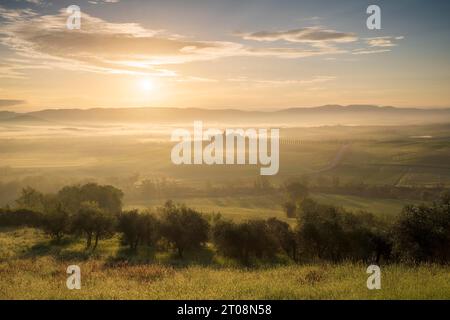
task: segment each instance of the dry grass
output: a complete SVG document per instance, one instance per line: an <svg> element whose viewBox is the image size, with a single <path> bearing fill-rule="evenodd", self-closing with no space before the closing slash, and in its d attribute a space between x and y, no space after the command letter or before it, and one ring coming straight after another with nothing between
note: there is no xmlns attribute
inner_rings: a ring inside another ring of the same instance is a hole
<svg viewBox="0 0 450 320"><path fill-rule="evenodd" d="M234 266L223 258L205 262L205 257L201 255L190 257L181 262L160 253L145 259L124 259L117 238L102 242L96 255L83 253L83 244L76 241L66 243L63 249L50 243L42 233L32 229L0 231L0 299L450 299L450 266L424 265L413 267L402 265L392 265L382 266L382 289L371 291L366 288L366 265L349 263L334 265L329 264L301 265L288 264L276 266L261 266L253 268L246 268ZM66 267L72 264L80 265L82 274L82 290L67 290L66 285Z"/></svg>

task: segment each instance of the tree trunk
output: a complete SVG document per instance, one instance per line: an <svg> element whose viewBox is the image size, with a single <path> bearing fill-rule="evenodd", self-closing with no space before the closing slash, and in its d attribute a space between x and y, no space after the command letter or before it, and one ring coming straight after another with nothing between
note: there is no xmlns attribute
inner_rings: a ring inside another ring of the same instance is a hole
<svg viewBox="0 0 450 320"><path fill-rule="evenodd" d="M93 234L89 233L87 235L87 240L86 249L89 249L91 246L92 239L92 235Z"/></svg>
<svg viewBox="0 0 450 320"><path fill-rule="evenodd" d="M135 252L136 251L140 241L139 237L138 236L135 240L133 246L132 244L132 248Z"/></svg>
<svg viewBox="0 0 450 320"><path fill-rule="evenodd" d="M95 250L98 244L99 236L98 232L95 237L95 244L94 242L93 252Z"/></svg>
<svg viewBox="0 0 450 320"><path fill-rule="evenodd" d="M295 243L292 248L292 257L295 262L297 262L297 258L296 253L297 249Z"/></svg>

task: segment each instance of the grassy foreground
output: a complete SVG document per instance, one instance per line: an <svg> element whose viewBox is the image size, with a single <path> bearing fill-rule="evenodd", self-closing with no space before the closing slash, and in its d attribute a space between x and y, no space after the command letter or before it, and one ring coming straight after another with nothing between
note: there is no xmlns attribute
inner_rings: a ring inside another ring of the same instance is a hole
<svg viewBox="0 0 450 320"><path fill-rule="evenodd" d="M206 253L190 256L181 262L171 257L150 252L141 253L129 263L124 262L118 238L101 242L98 252L93 255L83 252L83 242L73 241L63 247L52 245L42 233L33 229L21 229L17 230L0 230L0 299L450 299L450 266L424 265L414 267L402 265L381 265L382 277L382 290L368 290L366 286L366 265L349 263L334 265L329 264L299 265L285 263L269 266L261 265L251 269L238 266L229 261L213 258ZM82 290L68 290L66 286L66 267L74 263L81 267L82 279Z"/></svg>

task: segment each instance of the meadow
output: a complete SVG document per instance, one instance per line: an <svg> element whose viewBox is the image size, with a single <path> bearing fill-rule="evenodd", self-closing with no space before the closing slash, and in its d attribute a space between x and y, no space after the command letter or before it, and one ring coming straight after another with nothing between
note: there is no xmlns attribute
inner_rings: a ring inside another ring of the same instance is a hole
<svg viewBox="0 0 450 320"><path fill-rule="evenodd" d="M244 267L222 257L213 258L209 247L203 252L191 252L182 261L168 254L156 254L150 251L142 250L133 257L125 259L117 238L103 241L95 254L89 254L84 251L83 243L74 239L63 247L54 244L41 232L34 229L25 228L16 230L2 229L0 233L0 299L450 299L450 266L427 264L412 266L395 264L381 265L382 275L382 290L368 290L366 286L367 277L365 264L348 262L339 264L320 263L299 265L281 260L276 264L260 264L251 268ZM82 276L82 290L68 290L66 286L66 267L73 264L80 265Z"/></svg>
<svg viewBox="0 0 450 320"><path fill-rule="evenodd" d="M166 131L129 130L125 127L92 127L52 127L39 129L23 126L3 128L0 138L0 203L2 207L13 206L22 188L29 186L46 193L55 193L64 185L92 182L110 184L124 191L124 209L154 209L169 199L183 203L205 214L216 213L238 222L259 218L264 219L275 217L294 226L295 219L287 217L283 207L286 198L280 190L286 181L299 179L313 186L309 196L318 202L342 207L355 212L368 211L389 221L394 220L405 205L426 202L419 194L405 197L350 194L320 190L320 186L338 182L339 186L359 185L417 188L422 193L434 187L448 188L450 179L450 131L448 125L379 127L349 127L285 128L281 131L283 139L295 139L295 144L281 144L280 173L267 179L268 189L254 187L259 178L259 168L250 166L176 166L170 163L171 144ZM367 290L366 264L351 262L336 264L322 262L297 264L282 256L271 262L259 261L248 267L217 254L210 244L198 252L188 252L182 260L168 252L156 252L145 247L132 255L120 243L119 235L101 241L95 254L87 252L81 239L67 237L62 245L57 245L40 230L29 228L0 228L0 299L285 299L450 299L450 267L445 265L423 264L415 265L391 263L382 265L382 290ZM66 287L66 267L75 263L82 268L82 290L69 291ZM157 181L162 190L157 193L142 187L146 180Z"/></svg>
<svg viewBox="0 0 450 320"><path fill-rule="evenodd" d="M151 205L158 197L144 193L137 188L142 181L148 179L163 179L181 188L190 188L189 197L204 199L204 206L209 207L211 195L202 192L213 187L231 190L244 186L252 186L259 175L259 166L209 166L205 165L189 166L176 166L170 162L170 151L173 144L169 142L170 128L119 126L109 126L69 127L55 125L50 127L10 126L2 128L0 138L0 205L13 204L22 187L30 186L44 192L55 192L65 185L92 181L116 186L125 192L125 205ZM313 183L337 177L342 185L361 182L373 185L385 185L401 187L417 187L448 186L450 179L450 168L448 164L450 157L450 128L446 124L433 126L351 127L342 126L309 128L285 128L281 130L280 171L276 176L268 177L269 183L279 185L290 179L306 178ZM355 199L344 200L338 197L333 199L344 205L355 203ZM298 143L293 145L282 143L286 139L293 139ZM170 197L187 196L175 191ZM229 196L223 192L218 198ZM342 153L343 145L349 146ZM166 194L158 198L167 199ZM360 206L365 207L363 198Z"/></svg>
<svg viewBox="0 0 450 320"><path fill-rule="evenodd" d="M283 207L280 195L249 195L247 196L211 197L176 197L172 198L175 202L184 203L189 203L190 207L204 213L218 212L225 217L237 221L241 221L256 218L266 219L272 217L285 221L289 223L294 223L295 219L287 218ZM422 202L418 200L401 200L397 199L369 198L347 195L338 195L319 193L312 193L311 198L325 204L336 205L355 212L362 211L371 212L381 217L390 218L397 216L401 211L406 203L417 204ZM131 209L135 208L142 209L150 208L154 209L164 204L165 199L153 199L133 202L126 205L125 209Z"/></svg>

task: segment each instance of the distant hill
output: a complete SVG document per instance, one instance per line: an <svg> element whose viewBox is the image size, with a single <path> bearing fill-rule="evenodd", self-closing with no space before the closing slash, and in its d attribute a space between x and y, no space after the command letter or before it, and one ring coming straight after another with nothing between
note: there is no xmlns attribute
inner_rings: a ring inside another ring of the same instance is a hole
<svg viewBox="0 0 450 320"><path fill-rule="evenodd" d="M8 121L15 122L19 121L36 122L45 120L54 122L71 124L90 123L132 123L143 124L166 123L174 124L179 123L187 123L199 120L209 123L228 124L259 124L299 126L338 125L390 125L417 124L450 123L450 109L429 109L407 108L383 107L371 105L351 105L347 106L333 105L305 108L293 108L274 111L248 111L233 109L167 108L97 108L84 110L80 109L51 109L23 114L9 119Z"/></svg>
<svg viewBox="0 0 450 320"><path fill-rule="evenodd" d="M44 124L48 124L48 121L28 114L14 114L10 117L0 118L0 125L1 123L12 124L27 124L31 125Z"/></svg>
<svg viewBox="0 0 450 320"><path fill-rule="evenodd" d="M17 113L8 111L0 111L0 121L3 120L4 120L8 119L13 118L18 115Z"/></svg>

